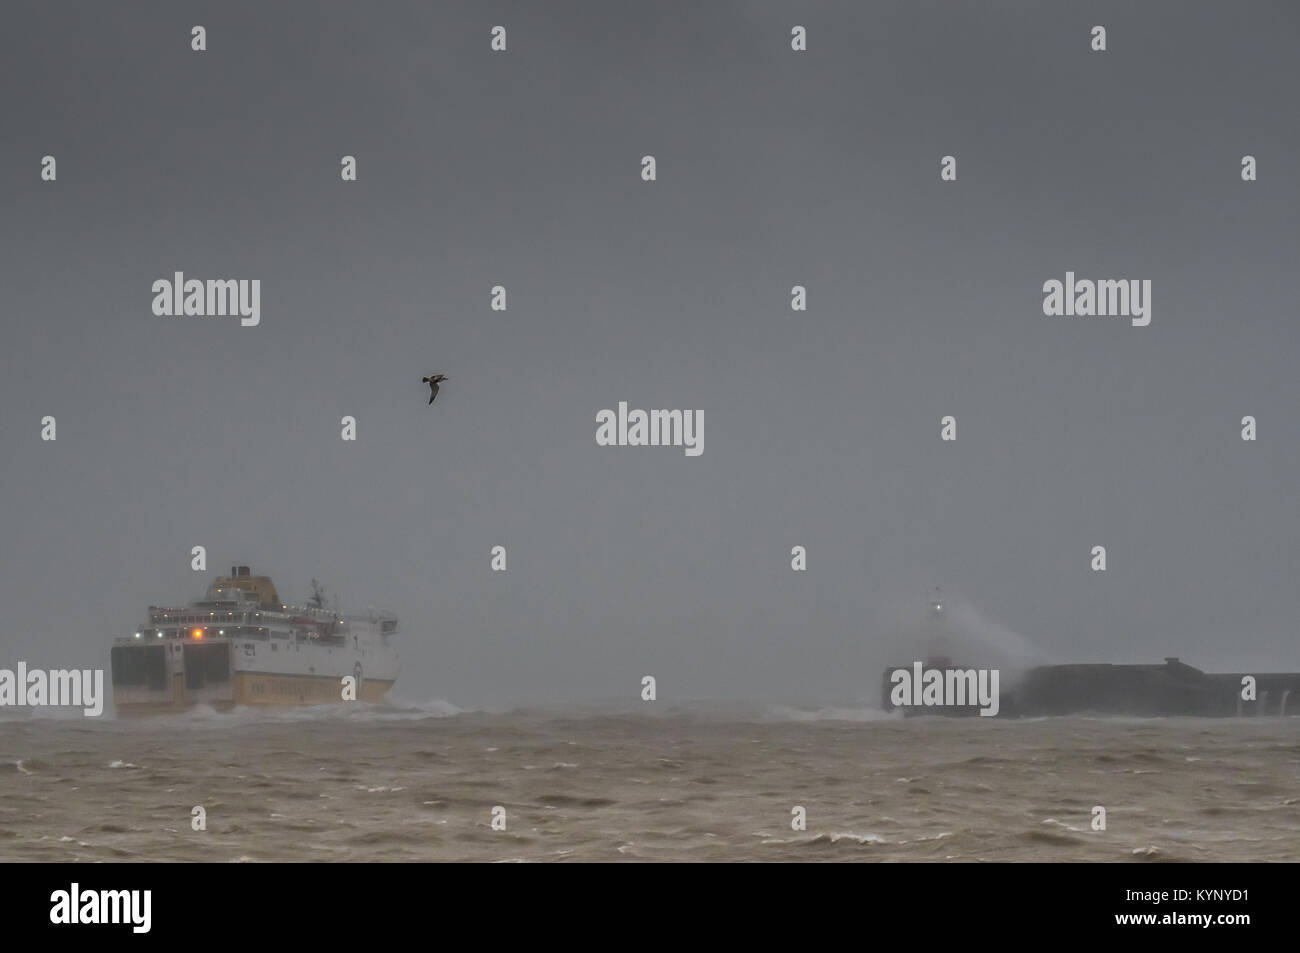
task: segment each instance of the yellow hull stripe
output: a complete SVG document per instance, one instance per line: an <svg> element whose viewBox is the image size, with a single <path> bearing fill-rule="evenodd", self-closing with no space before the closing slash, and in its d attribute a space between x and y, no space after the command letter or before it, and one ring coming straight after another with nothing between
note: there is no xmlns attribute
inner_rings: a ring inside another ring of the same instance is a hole
<svg viewBox="0 0 1300 953"><path fill-rule="evenodd" d="M342 677L241 673L237 673L235 681L236 704L251 705L273 705L322 704L342 701ZM372 702L382 701L393 682L364 679L358 690L358 700Z"/></svg>
<svg viewBox="0 0 1300 953"><path fill-rule="evenodd" d="M237 705L277 707L342 703L342 677L260 673L235 673L233 698L187 701L184 675L173 675L170 699L131 702L114 699L118 714L152 714L184 711L199 704L206 704L217 709L228 709ZM385 698L394 681L364 679L359 689L358 700L366 702L379 702Z"/></svg>

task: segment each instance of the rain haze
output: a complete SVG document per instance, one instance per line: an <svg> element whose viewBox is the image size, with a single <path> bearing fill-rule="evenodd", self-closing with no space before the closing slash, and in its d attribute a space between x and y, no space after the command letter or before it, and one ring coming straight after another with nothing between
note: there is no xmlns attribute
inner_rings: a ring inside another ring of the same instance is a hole
<svg viewBox="0 0 1300 953"><path fill-rule="evenodd" d="M148 605L197 599L214 574L246 563L301 601L316 577L348 608L389 608L401 618L399 697L477 707L637 700L643 675L656 676L659 700L879 701L880 672L938 584L971 628L1062 661L1156 662L1170 655L1207 670L1300 670L1297 510L1297 232L1296 7L1286 4L653 3L107 4L10 3L0 47L3 310L3 663L107 668L109 640L141 625ZM180 271L188 277L260 279L260 319L155 316L151 284ZM1043 282L1077 276L1151 280L1151 321L1044 315ZM703 449L597 446L596 414L619 406L702 410ZM791 25L808 27L808 53L790 52ZM1092 24L1107 24L1109 50L1088 49ZM508 27L508 53L492 54L489 29ZM432 407L422 376L449 375ZM191 25L207 27L207 51L190 50ZM1240 179L1245 154L1258 157L1259 181ZM340 159L356 156L357 181L341 181ZM807 572L791 571L793 546L807 547ZM943 156L957 158L957 181L940 181ZM791 310L792 286L807 287L807 311ZM209 571L191 571L191 547L202 545ZM340 440L342 417L356 417L357 441ZM57 181L40 179L44 155L57 157ZM1241 440L1243 416L1258 419L1258 440ZM57 419L57 441L40 440L44 416ZM489 551L500 545L509 569L492 572ZM507 310L489 307L496 285L508 289ZM956 417L956 441L939 439L946 415ZM1107 571L1090 568L1097 545L1107 547ZM657 159L656 181L640 177L645 155Z"/></svg>

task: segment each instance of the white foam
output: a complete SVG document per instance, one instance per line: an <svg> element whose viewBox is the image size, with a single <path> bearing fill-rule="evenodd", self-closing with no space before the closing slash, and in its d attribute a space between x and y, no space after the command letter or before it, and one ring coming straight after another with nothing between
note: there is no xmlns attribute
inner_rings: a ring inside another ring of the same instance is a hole
<svg viewBox="0 0 1300 953"><path fill-rule="evenodd" d="M863 708L829 707L814 709L803 709L785 706L777 706L765 712L769 720L801 722L833 721L862 722L893 720L901 717L901 713L885 712L878 708Z"/></svg>

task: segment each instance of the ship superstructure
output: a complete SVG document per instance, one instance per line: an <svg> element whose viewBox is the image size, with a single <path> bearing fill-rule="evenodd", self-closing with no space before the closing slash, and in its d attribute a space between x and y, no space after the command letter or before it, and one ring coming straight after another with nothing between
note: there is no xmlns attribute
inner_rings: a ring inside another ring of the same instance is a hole
<svg viewBox="0 0 1300 953"><path fill-rule="evenodd" d="M307 605L283 604L269 576L252 574L249 566L232 566L230 575L216 577L201 600L182 606L149 606L148 623L130 635L115 639L111 652L114 703L119 714L143 714L183 710L200 704L223 710L238 705L273 706L322 704L347 700L344 676L353 676L357 701L381 701L396 679L398 654L391 641L398 631L398 619L390 613L347 614L328 608L318 589Z"/></svg>

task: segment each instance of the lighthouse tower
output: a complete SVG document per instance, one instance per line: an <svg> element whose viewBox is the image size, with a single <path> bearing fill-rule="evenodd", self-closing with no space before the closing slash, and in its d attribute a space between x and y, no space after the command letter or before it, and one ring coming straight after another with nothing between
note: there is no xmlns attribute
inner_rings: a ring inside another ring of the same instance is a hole
<svg viewBox="0 0 1300 953"><path fill-rule="evenodd" d="M952 655L954 644L940 588L936 586L930 592L928 599L928 609L926 623L926 639L925 650L927 654L927 668L948 668L952 666Z"/></svg>

